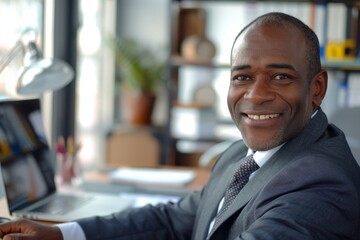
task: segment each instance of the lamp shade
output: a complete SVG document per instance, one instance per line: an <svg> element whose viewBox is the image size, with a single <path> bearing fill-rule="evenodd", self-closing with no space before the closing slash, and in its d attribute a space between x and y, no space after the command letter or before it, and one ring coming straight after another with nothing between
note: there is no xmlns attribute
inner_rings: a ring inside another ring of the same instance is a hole
<svg viewBox="0 0 360 240"><path fill-rule="evenodd" d="M19 69L16 81L8 81L7 92L22 95L36 95L41 94L47 91L53 91L63 87L73 80L74 76L74 71L72 67L64 61L46 58L43 57L35 42L36 37L34 36L36 32L28 28L7 55L0 59L0 73L6 68L17 55L22 55L22 63Z"/></svg>
<svg viewBox="0 0 360 240"><path fill-rule="evenodd" d="M61 88L68 84L72 80L74 76L74 72L70 66L66 63L62 61L51 59L43 58L36 61L31 62L29 66L25 67L19 77L16 88L17 93L23 95L27 95L40 94L50 90L53 91Z"/></svg>

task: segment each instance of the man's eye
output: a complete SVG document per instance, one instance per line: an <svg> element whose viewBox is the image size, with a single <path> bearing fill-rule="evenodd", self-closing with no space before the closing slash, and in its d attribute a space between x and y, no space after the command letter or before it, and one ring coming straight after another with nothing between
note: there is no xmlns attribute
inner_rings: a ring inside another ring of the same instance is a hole
<svg viewBox="0 0 360 240"><path fill-rule="evenodd" d="M243 81L247 81L251 80L251 77L246 75L239 75L235 77L234 80Z"/></svg>
<svg viewBox="0 0 360 240"><path fill-rule="evenodd" d="M274 76L274 79L279 80L290 79L289 75L285 74L278 74Z"/></svg>

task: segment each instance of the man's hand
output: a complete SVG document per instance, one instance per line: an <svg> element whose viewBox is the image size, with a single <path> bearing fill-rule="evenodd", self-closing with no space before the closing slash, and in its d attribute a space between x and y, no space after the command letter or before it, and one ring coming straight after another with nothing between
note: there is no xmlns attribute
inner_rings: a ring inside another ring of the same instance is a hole
<svg viewBox="0 0 360 240"><path fill-rule="evenodd" d="M22 219L18 219L13 221L1 224L0 225L0 237L4 240L50 240L48 239L55 240L63 240L62 234L59 228L55 226L52 226L38 223L33 221Z"/></svg>

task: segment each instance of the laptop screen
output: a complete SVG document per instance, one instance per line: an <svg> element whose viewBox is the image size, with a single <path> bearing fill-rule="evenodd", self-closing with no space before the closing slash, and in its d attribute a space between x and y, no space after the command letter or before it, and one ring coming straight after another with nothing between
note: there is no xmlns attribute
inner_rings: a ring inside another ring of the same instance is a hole
<svg viewBox="0 0 360 240"><path fill-rule="evenodd" d="M0 159L2 176L10 212L11 212L19 207L23 207L40 199L55 191L54 172L55 156L48 146L45 135L39 99L24 99L20 100L0 101Z"/></svg>

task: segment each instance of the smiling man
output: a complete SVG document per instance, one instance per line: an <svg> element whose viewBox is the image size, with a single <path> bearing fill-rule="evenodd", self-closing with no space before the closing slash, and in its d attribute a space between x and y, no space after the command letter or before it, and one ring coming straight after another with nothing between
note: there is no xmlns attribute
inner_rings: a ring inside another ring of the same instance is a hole
<svg viewBox="0 0 360 240"><path fill-rule="evenodd" d="M229 109L234 122L239 128L248 147L254 150L267 150L277 146L296 136L303 130L313 114L319 107L326 91L327 81L327 73L321 69L318 49L316 49L317 40L309 29L303 27L294 20L290 19L285 23L277 23L275 19L264 18L244 29L238 36L233 47L231 61L231 79L228 100Z"/></svg>
<svg viewBox="0 0 360 240"><path fill-rule="evenodd" d="M18 220L0 225L0 236L5 240L15 239L20 240L47 239L60 240L81 239L156 239L231 240L235 239L254 240L311 240L360 240L360 169L351 153L343 132L335 126L330 124L320 106L325 95L327 84L327 72L321 69L318 40L314 32L299 20L283 13L269 13L256 19L243 29L236 38L231 52L231 76L228 95L228 107L234 122L242 133L243 139L234 143L217 160L208 183L201 191L191 193L175 204L171 203L128 210L104 217L93 217L54 226L41 225L27 220Z"/></svg>

